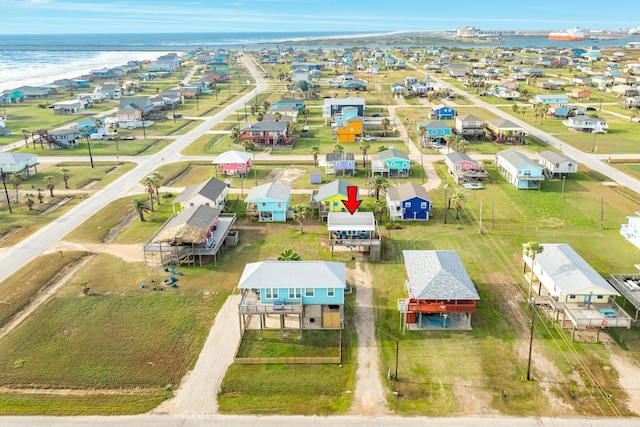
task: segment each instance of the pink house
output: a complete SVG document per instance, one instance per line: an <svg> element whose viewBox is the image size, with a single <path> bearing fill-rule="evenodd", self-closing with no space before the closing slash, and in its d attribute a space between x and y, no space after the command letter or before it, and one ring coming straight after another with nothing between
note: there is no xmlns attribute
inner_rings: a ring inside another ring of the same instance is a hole
<svg viewBox="0 0 640 427"><path fill-rule="evenodd" d="M212 162L216 167L216 173L223 173L226 175L245 175L251 166L252 154L246 152L236 151L228 151L221 154Z"/></svg>
<svg viewBox="0 0 640 427"><path fill-rule="evenodd" d="M489 176L480 163L472 159L465 153L452 152L445 155L445 164L448 166L451 176L457 179L457 183L462 183L466 181L480 180Z"/></svg>

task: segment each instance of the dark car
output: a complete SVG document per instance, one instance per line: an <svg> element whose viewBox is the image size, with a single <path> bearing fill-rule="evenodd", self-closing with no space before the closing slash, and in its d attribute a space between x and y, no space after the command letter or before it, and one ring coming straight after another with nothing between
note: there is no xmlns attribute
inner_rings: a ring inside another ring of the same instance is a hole
<svg viewBox="0 0 640 427"><path fill-rule="evenodd" d="M596 108L591 106L587 106L586 109L586 111L594 111L598 110Z"/></svg>
<svg viewBox="0 0 640 427"><path fill-rule="evenodd" d="M375 113L371 115L373 116L371 117L376 117L376 118L381 116L377 113Z"/></svg>

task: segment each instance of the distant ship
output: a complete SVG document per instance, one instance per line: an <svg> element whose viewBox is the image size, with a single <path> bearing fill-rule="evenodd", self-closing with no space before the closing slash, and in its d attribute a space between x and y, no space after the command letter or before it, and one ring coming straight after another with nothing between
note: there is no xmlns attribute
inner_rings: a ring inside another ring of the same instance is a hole
<svg viewBox="0 0 640 427"><path fill-rule="evenodd" d="M551 40L557 40L576 41L580 41L585 39L584 34L579 27L575 27L575 28L567 30L568 31L552 32L550 33L548 38Z"/></svg>

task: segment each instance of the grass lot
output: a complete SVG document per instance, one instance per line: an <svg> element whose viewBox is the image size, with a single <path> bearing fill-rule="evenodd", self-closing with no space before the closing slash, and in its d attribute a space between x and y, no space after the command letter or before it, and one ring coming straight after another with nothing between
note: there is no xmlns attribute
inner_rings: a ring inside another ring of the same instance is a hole
<svg viewBox="0 0 640 427"><path fill-rule="evenodd" d="M640 180L640 163L634 160L627 161L617 160L613 160L609 163L612 166L628 175Z"/></svg>
<svg viewBox="0 0 640 427"><path fill-rule="evenodd" d="M339 350L340 334L340 330L311 330L303 332L303 339L299 339L297 333L293 333L291 337L280 338L280 331L268 330L263 332L264 339L260 339L260 330L247 330L245 333L237 355L238 358L267 358L290 357L339 357L340 353Z"/></svg>

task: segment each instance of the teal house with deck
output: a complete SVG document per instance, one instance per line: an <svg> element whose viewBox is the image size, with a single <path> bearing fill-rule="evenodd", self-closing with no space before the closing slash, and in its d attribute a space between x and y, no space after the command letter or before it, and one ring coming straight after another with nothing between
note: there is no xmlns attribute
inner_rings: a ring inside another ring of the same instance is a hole
<svg viewBox="0 0 640 427"><path fill-rule="evenodd" d="M298 330L301 337L303 329L344 329L344 303L346 287L346 268L344 263L321 261L265 261L246 264L238 284L242 294L239 306L240 327L242 332L247 328L256 327L262 331L266 329ZM277 323L271 321L279 316Z"/></svg>
<svg viewBox="0 0 640 427"><path fill-rule="evenodd" d="M291 187L277 183L269 183L252 188L245 200L247 204L247 216L255 218L262 222L283 222L292 217L292 213L290 209L290 203Z"/></svg>

